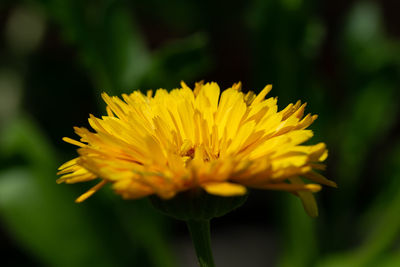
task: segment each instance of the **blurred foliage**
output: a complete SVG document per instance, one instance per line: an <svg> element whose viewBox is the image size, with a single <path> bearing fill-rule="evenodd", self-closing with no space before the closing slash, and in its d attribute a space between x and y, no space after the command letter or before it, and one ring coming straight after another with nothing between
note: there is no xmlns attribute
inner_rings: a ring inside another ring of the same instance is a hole
<svg viewBox="0 0 400 267"><path fill-rule="evenodd" d="M159 225L162 221L146 203L138 201L134 203L122 204L118 200L108 197L106 202L112 202L116 205L115 209L109 204L102 204L103 207L93 205L79 206L74 203L71 197L73 193L65 187L61 187L52 182L58 161L56 155L42 134L35 126L30 119L22 118L14 120L3 133L1 142L2 146L2 156L7 158L20 157L24 162L23 166L16 166L8 168L0 173L0 210L5 222L10 228L15 238L19 239L28 251L39 256L43 262L51 266L85 266L89 265L102 266L129 265L129 261L136 261L143 265L153 264L153 266L174 266L169 250L163 238L162 229ZM117 220L105 221L101 219L108 216ZM150 253L143 258L142 249ZM132 222L136 227L130 227ZM92 257L99 254L102 257ZM146 238L142 237L146 232ZM107 245L112 242L112 246Z"/></svg>
<svg viewBox="0 0 400 267"><path fill-rule="evenodd" d="M340 189L326 189L319 193L320 217L314 220L305 215L298 200L288 194L272 198L264 197L265 192L254 194L258 200L266 200L276 213L277 221L259 214L264 226L280 233L276 241L280 254L263 265L292 267L375 266L393 267L400 265L400 126L399 122L400 84L400 35L387 30L400 26L397 20L389 20L394 16L389 1L375 1L255 0L246 2L161 0L135 1L100 0L96 1L65 0L11 1L0 1L0 187L0 248L8 254L3 260L6 266L177 266L180 253L174 251L171 221L152 210L146 201L123 201L109 190L103 190L83 204L76 205L72 199L86 189L87 185L64 186L55 184L57 166L73 156L73 148L60 142L61 137L72 135L72 126L84 124L88 113L101 113L100 91L116 95L136 89L175 88L182 79L189 84L199 80L216 80L226 87L241 79L245 88L261 88L267 83L274 83L273 95L278 95L281 107L298 99L309 102L308 109L321 117L313 126L316 134L313 142L324 141L330 150L326 175L338 183ZM236 220L224 223L233 224L266 206L249 201L241 210Z"/></svg>

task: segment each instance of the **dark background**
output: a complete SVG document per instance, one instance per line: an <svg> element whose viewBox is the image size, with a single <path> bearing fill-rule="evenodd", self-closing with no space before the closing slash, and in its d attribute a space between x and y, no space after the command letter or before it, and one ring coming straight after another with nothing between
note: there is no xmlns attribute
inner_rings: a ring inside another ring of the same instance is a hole
<svg viewBox="0 0 400 267"><path fill-rule="evenodd" d="M74 137L72 126L86 126L89 112L100 117L105 111L99 94L104 91L116 95L136 89L176 88L183 79L190 87L198 80L215 81L224 89L241 80L244 90L258 91L271 82L274 86L270 96L278 96L280 109L299 99L308 103L307 111L320 115L312 127L316 134L311 142L326 141L330 153L326 176L338 183L339 189L326 188L317 194L320 211L318 219L307 218L298 199L284 192L252 191L245 205L230 214L212 221L213 248L217 266L268 266L307 267L400 266L400 40L400 2L395 0L368 1L266 0L238 1L196 1L174 0L121 1L43 0L39 1L1 0L0 8L0 266L152 266L157 267L196 266L196 259L184 224L165 217L153 210L147 200L123 201L108 189L104 189L82 204L74 204L74 199L89 188L91 184L56 185L56 169L60 164L76 155L74 147L60 141L63 136Z"/></svg>

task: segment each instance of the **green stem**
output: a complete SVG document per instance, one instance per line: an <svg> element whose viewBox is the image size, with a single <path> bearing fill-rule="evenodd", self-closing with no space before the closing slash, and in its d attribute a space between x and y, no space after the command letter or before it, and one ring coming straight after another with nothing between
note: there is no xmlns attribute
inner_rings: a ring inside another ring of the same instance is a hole
<svg viewBox="0 0 400 267"><path fill-rule="evenodd" d="M189 229L196 252L200 267L215 267L212 254L210 238L210 220L187 220L186 222Z"/></svg>

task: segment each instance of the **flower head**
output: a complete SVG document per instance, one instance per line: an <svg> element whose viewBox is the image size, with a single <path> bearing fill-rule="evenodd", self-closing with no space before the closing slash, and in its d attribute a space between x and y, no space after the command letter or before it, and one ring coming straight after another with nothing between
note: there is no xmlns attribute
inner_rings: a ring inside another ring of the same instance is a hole
<svg viewBox="0 0 400 267"><path fill-rule="evenodd" d="M135 199L155 194L164 199L173 198L177 193L200 187L210 194L221 196L236 196L245 194L248 188L290 191L301 198L307 212L313 216L317 216L317 208L312 193L321 190L319 183L335 187L335 183L327 179L314 170L324 170L323 162L328 155L324 142L313 145L301 145L313 136L313 131L306 129L318 117L314 115L303 115L306 104L299 102L288 105L285 109L278 111L276 98L264 98L273 86L268 85L256 96L252 91L246 94L241 91L241 83L235 84L221 93L217 83L196 83L193 91L182 81L181 88L169 92L160 88L154 93L150 91L145 95L138 91L122 95L122 99L102 94L106 107L107 115L100 118L90 115L89 123L95 132L82 128L74 127L76 134L80 136L80 142L66 137L64 141L78 146L78 157L62 165L58 174L62 175L58 182L74 183L100 179L100 183L78 198L77 202L83 201L107 183L111 183L115 192L127 199ZM315 183L304 183L304 178Z"/></svg>

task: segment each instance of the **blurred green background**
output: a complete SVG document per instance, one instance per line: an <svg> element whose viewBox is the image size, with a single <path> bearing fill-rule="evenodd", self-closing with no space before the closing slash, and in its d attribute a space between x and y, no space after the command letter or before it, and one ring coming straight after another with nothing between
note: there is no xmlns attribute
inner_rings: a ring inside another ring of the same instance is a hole
<svg viewBox="0 0 400 267"><path fill-rule="evenodd" d="M312 127L316 132L312 142L325 141L330 151L326 176L338 183L339 189L325 189L317 194L321 217L314 219L308 218L296 198L285 192L253 191L244 207L212 222L213 247L217 266L347 267L360 266L400 266L400 21L399 16L400 2L395 0L365 1L270 0L226 1L149 0L145 1L84 0L0 0L0 236L1 266L120 266L180 267L196 266L196 259L184 224L164 217L152 209L147 200L123 201L106 188L82 204L75 204L74 199L89 188L91 184L56 185L56 167L76 155L75 148L61 141L62 136L74 137L72 126L87 126L88 113L105 114L100 95L103 91L116 95L136 89L175 88L182 79L190 85L199 80L217 81L223 89L240 80L246 90L260 91L267 82L275 85L271 95L278 95L280 108L299 99L309 103L307 111L319 114L319 118Z"/></svg>

